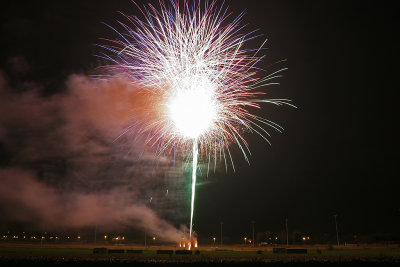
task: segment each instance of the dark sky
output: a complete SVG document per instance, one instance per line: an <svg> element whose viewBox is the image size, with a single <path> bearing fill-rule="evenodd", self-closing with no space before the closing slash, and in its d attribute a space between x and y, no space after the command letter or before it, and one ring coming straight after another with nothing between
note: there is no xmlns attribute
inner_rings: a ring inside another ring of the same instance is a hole
<svg viewBox="0 0 400 267"><path fill-rule="evenodd" d="M247 10L243 21L249 23L246 29L258 29L268 40L265 60L259 65L268 71L289 67L280 80L281 85L264 88L272 98L288 98L293 100L299 109L265 107L262 114L283 126L285 130L284 134L272 133L272 147L256 136L247 135L253 155L250 166L235 152L236 173L219 171L207 178L201 176L196 199L195 229L205 236L218 235L221 220L227 235L234 237L250 234L250 221L254 219L258 231L269 230L279 232L284 228L284 219L288 218L290 227L306 233L334 232L333 214L338 214L340 231L351 234L385 232L399 232L400 216L398 161L399 141L397 106L399 47L399 22L396 9L387 2L371 1L276 1L252 0L248 1L225 1L234 14ZM100 61L93 56L98 51L95 45L101 37L111 37L113 32L100 22L114 25L121 17L116 11L132 14L139 13L129 0L112 1L8 1L2 4L0 19L1 40L0 67L9 87L21 95L35 86L43 99L50 98L67 90L66 81L71 74L93 74ZM35 169L34 165L28 167L16 159L16 148L9 149L8 139L1 139L0 144L0 158L3 169L12 167ZM259 39L250 43L258 46L263 41ZM29 130L21 135L31 136ZM284 58L286 62L275 64Z"/></svg>

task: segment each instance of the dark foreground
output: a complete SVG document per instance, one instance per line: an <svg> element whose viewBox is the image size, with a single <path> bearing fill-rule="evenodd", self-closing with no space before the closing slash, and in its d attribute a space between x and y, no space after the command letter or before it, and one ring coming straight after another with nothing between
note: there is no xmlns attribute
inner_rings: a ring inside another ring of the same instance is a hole
<svg viewBox="0 0 400 267"><path fill-rule="evenodd" d="M208 259L201 260L179 259L150 259L138 261L137 260L112 258L104 259L95 259L47 258L37 258L25 259L21 258L17 259L0 258L0 266L75 266L158 266L240 266L269 266L273 267L288 266L307 266L311 267L316 266L329 266L327 267L339 266L400 266L400 261L396 259L382 259L366 260L362 259L356 260L332 261L324 260L326 261L316 260L300 261L296 260L286 261L277 260L225 259Z"/></svg>
<svg viewBox="0 0 400 267"><path fill-rule="evenodd" d="M0 266L51 266L55 265L62 266L177 266L275 266L394 266L400 266L400 250L399 246L385 247L342 247L328 248L312 246L290 249L302 254L292 254L287 248L282 248L278 251L274 248L256 248L233 246L226 246L222 248L203 248L189 253L173 247L150 247L145 248L130 246L111 246L100 248L95 248L91 245L52 245L40 246L33 244L12 244L2 243L0 247Z"/></svg>

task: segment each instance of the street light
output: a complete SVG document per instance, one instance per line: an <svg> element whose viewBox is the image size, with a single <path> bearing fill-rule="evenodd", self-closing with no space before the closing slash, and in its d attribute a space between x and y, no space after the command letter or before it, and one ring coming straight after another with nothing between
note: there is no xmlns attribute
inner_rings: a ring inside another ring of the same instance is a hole
<svg viewBox="0 0 400 267"><path fill-rule="evenodd" d="M286 217L285 221L286 227L286 235L287 247L288 245L288 220Z"/></svg>
<svg viewBox="0 0 400 267"><path fill-rule="evenodd" d="M222 239L223 233L222 229L223 230L222 228L224 223L222 222L220 222L221 227L220 236L221 234L220 239L220 243L222 247L223 241L223 237Z"/></svg>
<svg viewBox="0 0 400 267"><path fill-rule="evenodd" d="M97 225L95 225L94 230L94 243L97 244Z"/></svg>
<svg viewBox="0 0 400 267"><path fill-rule="evenodd" d="M244 237L244 243L246 246L247 237Z"/></svg>
<svg viewBox="0 0 400 267"><path fill-rule="evenodd" d="M337 214L333 215L334 217L336 228L336 232L337 242L338 247L339 245L339 240L338 231L337 218Z"/></svg>
<svg viewBox="0 0 400 267"><path fill-rule="evenodd" d="M216 237L213 237L213 240L214 246L215 248Z"/></svg>
<svg viewBox="0 0 400 267"><path fill-rule="evenodd" d="M253 248L255 244L254 231L254 227L255 221L251 221L252 225L252 234Z"/></svg>

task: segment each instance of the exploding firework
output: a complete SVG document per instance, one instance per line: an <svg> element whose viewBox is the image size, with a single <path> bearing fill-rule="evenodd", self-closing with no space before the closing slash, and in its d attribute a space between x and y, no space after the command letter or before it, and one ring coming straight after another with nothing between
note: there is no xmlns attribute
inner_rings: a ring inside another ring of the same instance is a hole
<svg viewBox="0 0 400 267"><path fill-rule="evenodd" d="M197 164L199 159L208 162L208 171L212 162L215 168L217 159L233 162L229 147L233 143L239 147L246 161L250 152L247 142L243 135L244 132L254 132L269 142L267 128L272 128L280 132L282 128L275 123L250 112L251 108L259 108L262 102L278 105L286 104L291 105L288 99L261 99L265 93L256 89L271 84L273 79L280 76L281 69L262 78L258 77L261 70L255 66L263 57L258 55L261 49L244 49L244 43L257 37L254 31L246 33L240 23L244 13L232 19L226 7L216 5L216 1L195 1L191 4L172 0L167 4L161 0L159 9L150 4L142 8L138 6L143 18L124 15L127 23L119 22L122 30L115 30L119 38L107 40L108 44L101 46L108 50L102 56L112 62L107 68L115 73L122 73L133 83L145 89L153 103L143 105L144 113L153 115L129 127L124 134L129 130L146 137L146 142L156 147L158 153L191 152L193 164L192 175L192 188L190 226L190 237L192 233Z"/></svg>

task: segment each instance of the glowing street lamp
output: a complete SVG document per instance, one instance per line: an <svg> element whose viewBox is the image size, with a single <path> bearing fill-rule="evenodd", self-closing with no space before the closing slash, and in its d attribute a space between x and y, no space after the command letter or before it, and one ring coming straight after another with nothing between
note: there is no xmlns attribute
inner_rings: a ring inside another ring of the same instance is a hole
<svg viewBox="0 0 400 267"><path fill-rule="evenodd" d="M247 237L244 237L244 243L246 246L247 238Z"/></svg>
<svg viewBox="0 0 400 267"><path fill-rule="evenodd" d="M214 246L215 248L216 238L216 237L213 237Z"/></svg>

